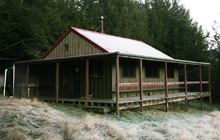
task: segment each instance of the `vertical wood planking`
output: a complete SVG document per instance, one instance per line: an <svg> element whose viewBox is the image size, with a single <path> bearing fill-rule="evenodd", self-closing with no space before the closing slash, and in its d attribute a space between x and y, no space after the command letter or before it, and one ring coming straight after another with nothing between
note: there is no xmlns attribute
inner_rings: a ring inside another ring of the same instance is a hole
<svg viewBox="0 0 220 140"><path fill-rule="evenodd" d="M120 112L119 107L119 96L120 98L119 92L120 94L119 87L119 83L120 79L119 78L120 76L119 71L120 73L119 68L119 57L117 54L116 59L116 63L115 61L116 69L116 113L118 116Z"/></svg>
<svg viewBox="0 0 220 140"><path fill-rule="evenodd" d="M56 70L55 74L56 78L55 86L56 98L56 102L58 102L59 98L59 62L56 62Z"/></svg>
<svg viewBox="0 0 220 140"><path fill-rule="evenodd" d="M106 79L107 77L107 68L108 68L105 64L104 65L102 61L103 69L103 84L102 93L104 93L102 97L104 99L108 98L107 97L108 92L105 90L108 89L107 86L108 83Z"/></svg>
<svg viewBox="0 0 220 140"><path fill-rule="evenodd" d="M109 98L112 99L112 88L113 90L112 83L112 79L113 81L112 74L112 63L109 64L108 78L109 82L108 81L109 91L108 89L109 94Z"/></svg>
<svg viewBox="0 0 220 140"><path fill-rule="evenodd" d="M143 68L143 63L142 65L143 60L141 58L139 61L139 82L140 96L140 109L142 113L143 111L143 84L142 86L143 82L143 72L142 74L143 70L142 72Z"/></svg>
<svg viewBox="0 0 220 140"><path fill-rule="evenodd" d="M165 103L166 107L166 111L168 111L168 86L167 81L168 83L167 79L168 81L167 76L167 62L165 62L164 69L164 79L165 89L165 93L166 105Z"/></svg>
<svg viewBox="0 0 220 140"><path fill-rule="evenodd" d="M211 70L210 66L208 67L209 71L209 101L211 105L212 102L211 89Z"/></svg>
<svg viewBox="0 0 220 140"><path fill-rule="evenodd" d="M200 64L199 66L199 73L200 87L200 97L201 107L201 111L203 109L202 102L203 104L202 93L202 68Z"/></svg>
<svg viewBox="0 0 220 140"><path fill-rule="evenodd" d="M187 66L188 65L184 64L184 79L185 93L185 98L186 112L188 109L188 99L187 95L188 93L187 80Z"/></svg>
<svg viewBox="0 0 220 140"><path fill-rule="evenodd" d="M84 55L93 54L102 53L102 51L101 51L95 47L94 46L94 45L89 43L89 42L84 39L73 33L70 33L58 44L57 45L46 57L46 59L55 58L65 57L70 56L75 56ZM65 44L69 44L69 48L68 51L65 51L65 47L64 46Z"/></svg>
<svg viewBox="0 0 220 140"><path fill-rule="evenodd" d="M89 94L89 59L86 59L85 62L85 101L86 99L85 103L87 107L88 105L88 100L89 96L88 98Z"/></svg>

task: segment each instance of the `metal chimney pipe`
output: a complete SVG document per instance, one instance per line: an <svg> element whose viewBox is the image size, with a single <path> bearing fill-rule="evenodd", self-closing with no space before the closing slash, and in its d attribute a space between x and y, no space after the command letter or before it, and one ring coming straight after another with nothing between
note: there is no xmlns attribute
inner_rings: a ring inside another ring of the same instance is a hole
<svg viewBox="0 0 220 140"><path fill-rule="evenodd" d="M104 33L104 16L101 16L101 33Z"/></svg>

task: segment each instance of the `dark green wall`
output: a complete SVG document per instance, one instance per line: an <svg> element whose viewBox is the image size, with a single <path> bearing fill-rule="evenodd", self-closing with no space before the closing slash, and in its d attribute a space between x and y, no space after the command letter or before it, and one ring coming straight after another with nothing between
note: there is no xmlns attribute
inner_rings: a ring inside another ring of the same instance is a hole
<svg viewBox="0 0 220 140"><path fill-rule="evenodd" d="M80 98L84 97L84 93L85 75L84 77L85 72L85 68L84 64L85 62L81 60L76 61L66 62L60 63L60 98Z"/></svg>
<svg viewBox="0 0 220 140"><path fill-rule="evenodd" d="M112 60L110 59L106 59L102 60L98 59L92 59L90 65L90 89L93 98L103 99L111 99L112 97L112 64ZM95 69L99 69L99 72L102 74L99 76L93 75L93 70Z"/></svg>
<svg viewBox="0 0 220 140"><path fill-rule="evenodd" d="M26 75L27 77L26 71L27 73L27 65L25 64L16 64L15 67L16 65L15 72L15 80L14 91L14 95L12 96L19 97L27 97L27 90L26 77L27 79Z"/></svg>

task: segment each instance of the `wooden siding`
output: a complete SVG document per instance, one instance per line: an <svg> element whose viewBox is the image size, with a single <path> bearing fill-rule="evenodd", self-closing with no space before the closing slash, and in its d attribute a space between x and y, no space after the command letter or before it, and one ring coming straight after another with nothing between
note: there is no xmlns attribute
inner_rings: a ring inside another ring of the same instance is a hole
<svg viewBox="0 0 220 140"><path fill-rule="evenodd" d="M3 93L4 83L4 75L5 77L4 72L1 72L0 75L0 92L1 96L3 94L2 91Z"/></svg>
<svg viewBox="0 0 220 140"><path fill-rule="evenodd" d="M27 72L27 65L21 64L23 65L16 65L15 93L20 97L29 97L34 98L32 97L45 98L56 98L55 90L56 74L55 68L56 70L56 63L52 63L32 64L28 64L29 68ZM76 60L64 62L59 62L59 96L58 94L59 99L69 98L70 99L85 99L85 59L79 59L81 60ZM89 59L90 64L89 65L89 99L93 98L98 99L111 99L112 97L111 74L112 70L111 66L112 62L111 57L106 59ZM92 76L92 70L98 67L102 69L102 76L98 77ZM27 74L29 70L29 77L27 80Z"/></svg>
<svg viewBox="0 0 220 140"><path fill-rule="evenodd" d="M14 96L17 97L27 97L27 83L26 85L27 79L26 80L27 76L27 64L16 64L15 77L14 93Z"/></svg>
<svg viewBox="0 0 220 140"><path fill-rule="evenodd" d="M133 65L135 68L136 76L134 77L128 78L127 76L126 78L122 76L121 72L123 60L122 59L124 58L121 58L120 61L120 83L130 83L136 85L134 86L128 87L124 86L120 86L120 92L121 90L120 96L123 97L134 97L139 96L139 86L135 83L139 83L139 69L138 60L128 60L127 66L128 65L134 64ZM155 63L159 63L159 77L157 78L152 78L146 77L145 72L145 70L148 68L143 65L142 71L143 75L143 85L147 85L145 84L144 83L163 83L156 86L143 86L143 94L146 95L153 95L164 94L164 71L163 63L159 62L153 62ZM112 70L112 86L113 98L115 98L115 90L116 92L115 85L115 75L116 69L115 71L115 66L113 63ZM174 72L174 78L168 78L168 82L178 82L179 80L178 68L177 70L175 67ZM168 86L169 94L170 94L174 93L178 91L179 85L177 85L173 84L175 85L170 85ZM129 63L129 61L135 61L138 63ZM169 69L169 64L168 66L168 71ZM144 65L144 61L143 60L143 62Z"/></svg>
<svg viewBox="0 0 220 140"><path fill-rule="evenodd" d="M58 46L55 47L44 59L60 58L64 57L77 56L93 54L102 53L102 52L91 44L86 41L74 33L70 32L58 45ZM65 44L68 44L68 50L65 49Z"/></svg>
<svg viewBox="0 0 220 140"><path fill-rule="evenodd" d="M60 98L71 98L69 99L78 98L83 98L85 97L84 93L85 85L84 79L85 79L84 71L85 71L84 61L80 60L76 61L69 62L61 63L60 64Z"/></svg>
<svg viewBox="0 0 220 140"><path fill-rule="evenodd" d="M29 93L30 97L37 97L42 98L48 97L55 98L55 63L50 63L48 64L35 64L29 65L29 83L28 85L29 89Z"/></svg>
<svg viewBox="0 0 220 140"><path fill-rule="evenodd" d="M93 73L90 73L90 91L91 89L90 93L92 94L92 98L99 99L111 99L112 97L112 87L111 85L112 81L111 72L112 74L112 70L111 63L112 65L112 60L108 59L102 60L95 60L95 59L90 61L90 70L91 70L95 67L101 66L100 69L102 69L102 76L100 77L93 77L91 74Z"/></svg>
<svg viewBox="0 0 220 140"><path fill-rule="evenodd" d="M81 61L76 61L61 63L60 74L60 82L61 86L60 91L60 98L76 98L85 99L85 60L79 60ZM98 99L111 99L111 71L111 61L109 60L102 60L94 59L90 60L89 58L89 99L93 98ZM98 67L102 69L102 76L100 77L94 77L92 74L93 69L95 68ZM78 71L78 74L74 74L75 71Z"/></svg>

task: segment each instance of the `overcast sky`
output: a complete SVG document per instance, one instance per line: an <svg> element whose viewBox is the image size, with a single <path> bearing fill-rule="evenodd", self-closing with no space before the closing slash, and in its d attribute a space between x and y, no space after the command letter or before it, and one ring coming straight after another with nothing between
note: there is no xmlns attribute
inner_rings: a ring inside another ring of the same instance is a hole
<svg viewBox="0 0 220 140"><path fill-rule="evenodd" d="M191 17L196 21L203 27L204 31L208 31L212 33L212 29L213 21L216 20L219 24L220 22L220 0L179 0L180 3L184 5L184 7L190 10Z"/></svg>

